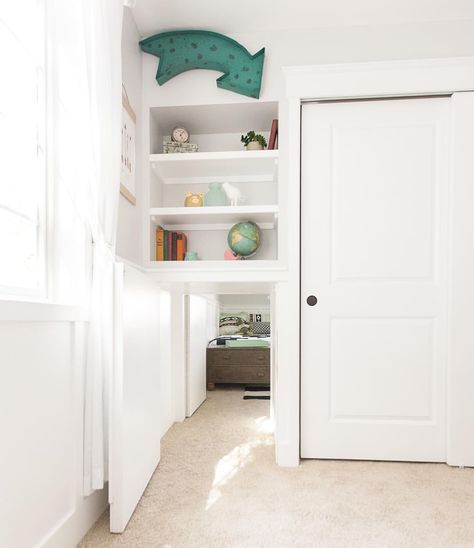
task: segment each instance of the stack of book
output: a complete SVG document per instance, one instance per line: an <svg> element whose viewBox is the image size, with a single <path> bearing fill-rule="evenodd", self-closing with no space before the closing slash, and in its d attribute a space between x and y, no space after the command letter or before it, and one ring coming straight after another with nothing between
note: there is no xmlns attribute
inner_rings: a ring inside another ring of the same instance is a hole
<svg viewBox="0 0 474 548"><path fill-rule="evenodd" d="M179 143L169 140L163 140L163 153L181 153L198 152L198 145L190 143Z"/></svg>
<svg viewBox="0 0 474 548"><path fill-rule="evenodd" d="M162 227L158 227L156 231L156 261L183 261L185 257L187 249L187 235L182 232L164 230Z"/></svg>

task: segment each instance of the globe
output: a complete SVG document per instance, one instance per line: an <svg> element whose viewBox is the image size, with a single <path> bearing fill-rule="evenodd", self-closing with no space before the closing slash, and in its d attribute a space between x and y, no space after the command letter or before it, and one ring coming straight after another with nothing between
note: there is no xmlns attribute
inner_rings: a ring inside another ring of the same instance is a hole
<svg viewBox="0 0 474 548"><path fill-rule="evenodd" d="M257 224L251 221L244 222L240 222L232 226L228 234L228 244L231 250L236 254L243 257L250 257L256 253L261 243L261 231Z"/></svg>

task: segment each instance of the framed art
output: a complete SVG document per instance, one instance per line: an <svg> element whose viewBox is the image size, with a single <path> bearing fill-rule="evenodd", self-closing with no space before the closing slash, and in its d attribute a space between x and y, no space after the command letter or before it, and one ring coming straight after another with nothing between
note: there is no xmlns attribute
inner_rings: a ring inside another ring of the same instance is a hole
<svg viewBox="0 0 474 548"><path fill-rule="evenodd" d="M128 201L134 205L136 204L135 189L136 163L136 115L132 107L126 94L122 94L122 139L121 162L120 187L120 192Z"/></svg>

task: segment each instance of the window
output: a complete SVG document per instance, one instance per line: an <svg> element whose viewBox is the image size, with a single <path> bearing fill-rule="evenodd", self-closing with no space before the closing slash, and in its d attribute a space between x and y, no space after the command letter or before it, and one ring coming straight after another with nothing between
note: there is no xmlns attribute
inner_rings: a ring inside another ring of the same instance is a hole
<svg viewBox="0 0 474 548"><path fill-rule="evenodd" d="M44 19L44 0L24 0L20 2L4 2L0 10L0 64L1 70L0 97L0 295L46 297L46 232L45 228L46 214L46 176L45 143L46 139L45 60L46 41Z"/></svg>

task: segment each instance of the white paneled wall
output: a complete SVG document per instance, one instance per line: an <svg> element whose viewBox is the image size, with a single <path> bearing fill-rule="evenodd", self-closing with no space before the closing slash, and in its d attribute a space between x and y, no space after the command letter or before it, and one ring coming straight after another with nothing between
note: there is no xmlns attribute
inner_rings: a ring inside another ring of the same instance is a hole
<svg viewBox="0 0 474 548"><path fill-rule="evenodd" d="M83 418L83 390L84 370L83 345L87 323L83 321L71 321L71 311L63 319L55 312L48 321L44 311L49 305L23 305L24 319L14 312L15 308L2 302L0 312L8 305L7 314L0 314L0 428L1 436L0 465L2 472L0 479L0 547L29 548L36 546L64 548L74 547L107 507L107 490L99 491L87 498L82 498ZM160 341L161 350L159 362L161 386L155 397L160 400L160 415L156 427L163 435L175 420L174 381L171 359L171 296L165 291L160 292L160 333L156 334ZM15 317L14 321L4 320L6 316Z"/></svg>
<svg viewBox="0 0 474 548"><path fill-rule="evenodd" d="M107 492L100 492L87 499L81 497L82 456L83 360L81 350L84 333L84 324L67 321L0 321L0 345L2 356L0 362L0 430L2 434L0 463L2 472L0 507L0 545L5 547L28 548L52 541L50 546L73 547L106 507ZM53 542L52 537L58 531L57 539Z"/></svg>

